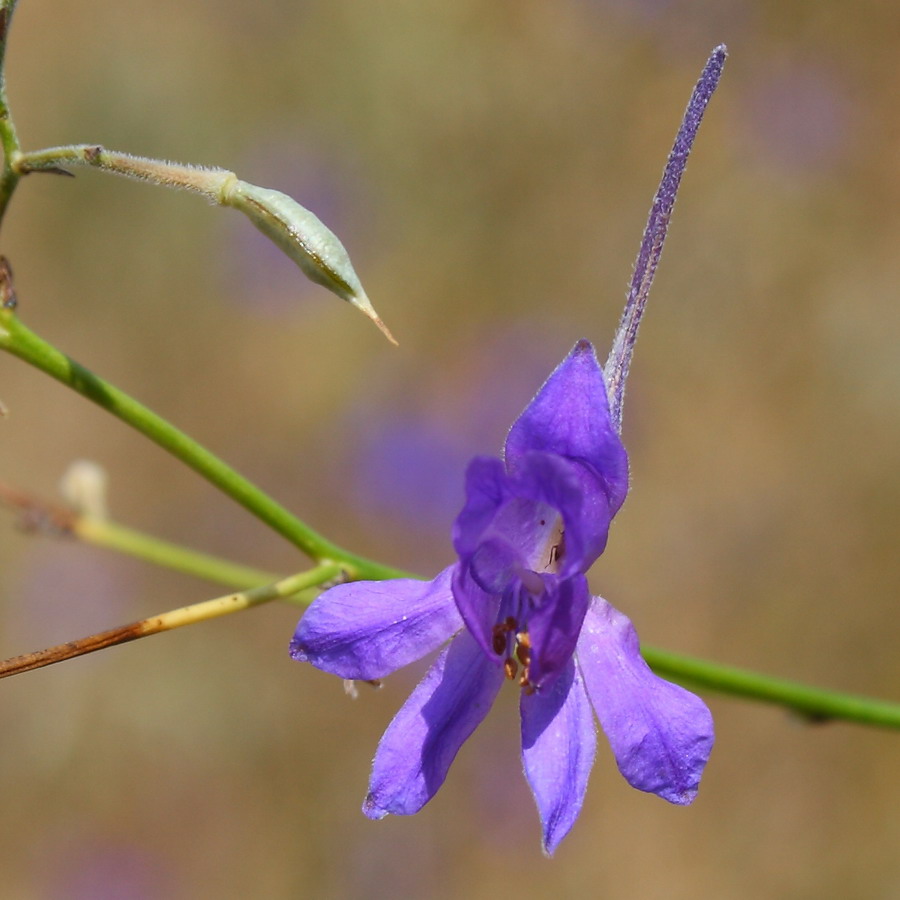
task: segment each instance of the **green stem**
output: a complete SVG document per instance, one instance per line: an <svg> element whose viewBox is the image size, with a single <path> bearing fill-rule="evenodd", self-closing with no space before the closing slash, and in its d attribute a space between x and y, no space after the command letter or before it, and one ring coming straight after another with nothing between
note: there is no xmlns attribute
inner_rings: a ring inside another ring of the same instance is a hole
<svg viewBox="0 0 900 900"><path fill-rule="evenodd" d="M86 542L123 553L163 567L237 589L249 589L278 581L281 576L238 564L174 544L107 520L80 516L72 523L72 533Z"/></svg>
<svg viewBox="0 0 900 900"><path fill-rule="evenodd" d="M20 177L19 173L14 168L14 162L19 150L19 143L16 131L11 118L7 96L5 73L5 58L8 35L17 0L0 0L0 143L4 154L3 167L0 173L0 223Z"/></svg>
<svg viewBox="0 0 900 900"><path fill-rule="evenodd" d="M402 572L348 552L327 540L205 448L146 407L62 353L25 327L11 310L0 310L0 348L23 360L71 388L134 428L179 459L313 559L322 562L337 562L344 568L349 579L382 579L403 576Z"/></svg>
<svg viewBox="0 0 900 900"><path fill-rule="evenodd" d="M657 674L697 688L708 688L718 692L785 707L812 721L842 720L900 730L900 704L808 686L797 682L768 676L751 671L681 655L657 648L643 647L642 655Z"/></svg>
<svg viewBox="0 0 900 900"><path fill-rule="evenodd" d="M172 543L116 523L104 514L85 512L84 497L72 507L50 503L0 481L0 505L19 513L22 530L58 538L76 538L86 543L112 550L176 571L202 578L235 589L247 589L279 581L283 576L233 562ZM95 489L95 502L105 507L105 497L101 496L103 488Z"/></svg>
<svg viewBox="0 0 900 900"><path fill-rule="evenodd" d="M93 545L116 551L170 570L190 575L239 590L250 590L279 582L283 576L236 563L169 542L105 519L82 516L74 519L69 529L71 535ZM311 582L294 592L272 598L303 607L308 606L319 593L319 582ZM332 566L320 567L315 571L324 574L322 581L331 579L341 574L341 570Z"/></svg>

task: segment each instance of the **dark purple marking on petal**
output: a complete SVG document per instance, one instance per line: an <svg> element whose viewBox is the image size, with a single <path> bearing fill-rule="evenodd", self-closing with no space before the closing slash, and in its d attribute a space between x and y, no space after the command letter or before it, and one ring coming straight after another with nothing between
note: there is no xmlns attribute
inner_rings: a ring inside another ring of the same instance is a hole
<svg viewBox="0 0 900 900"><path fill-rule="evenodd" d="M596 748L596 732L593 714L580 674L571 660L548 691L528 695L523 692L520 702L522 726L522 749L525 774L534 795L542 823L544 853L551 855L569 831L580 813Z"/></svg>
<svg viewBox="0 0 900 900"><path fill-rule="evenodd" d="M538 604L529 614L527 624L530 646L529 682L539 691L551 682L565 667L574 653L583 622L591 600L586 578L582 575L577 575L564 580L545 575L544 581L548 589Z"/></svg>
<svg viewBox="0 0 900 900"><path fill-rule="evenodd" d="M431 799L443 783L452 762L462 745L488 713L503 681L503 671L486 660L481 649L467 632L462 632L439 657L390 724L378 746L363 811L369 818L378 819L388 814L407 815L415 813Z"/></svg>
<svg viewBox="0 0 900 900"><path fill-rule="evenodd" d="M436 649L464 626L453 599L451 585L453 567L448 567L430 582L407 579L343 584L326 591L313 602L299 624L290 645L290 652L294 659L312 664L318 668L346 679L372 680L381 678Z"/></svg>
<svg viewBox="0 0 900 900"><path fill-rule="evenodd" d="M614 753L620 772L633 787L656 794L674 804L689 804L695 799L700 779L714 743L714 732L711 714L703 701L692 693L655 675L641 656L637 634L630 621L601 598L595 598L585 618L576 653L588 694Z"/></svg>

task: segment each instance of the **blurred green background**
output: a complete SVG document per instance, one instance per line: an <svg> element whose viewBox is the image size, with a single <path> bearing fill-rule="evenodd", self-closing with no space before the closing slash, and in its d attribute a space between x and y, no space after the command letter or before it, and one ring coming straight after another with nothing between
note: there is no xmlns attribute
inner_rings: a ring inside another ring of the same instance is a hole
<svg viewBox="0 0 900 900"><path fill-rule="evenodd" d="M84 170L74 180L34 174L21 184L5 224L2 249L14 265L25 324L183 427L332 538L357 551L429 575L452 559L449 532L469 455L499 450L506 428L576 338L590 337L604 352L616 324L647 209L690 90L711 47L724 40L732 54L690 163L635 360L624 417L634 488L591 579L593 588L629 614L646 642L840 689L900 699L898 517L900 513L900 211L899 8L889 3L644 0L261 0L257 3L21 0L8 53L9 94L25 148L77 142L233 169L244 179L293 193L340 234L375 305L402 345L394 350L361 315L308 282L237 214L190 197ZM719 738L696 805L683 810L627 788L602 745L580 821L551 863L540 856L538 820L520 768L514 691L510 690L455 762L445 787L420 815L371 823L359 812L377 739L419 674L405 671L353 703L335 679L290 661L286 649L297 611L272 606L11 679L0 685L0 894L5 899L261 897L886 898L900 897L900 737L844 724L806 726L776 709L710 696ZM287 545L166 455L75 395L11 358L1 357L0 397L12 414L0 424L0 479L50 497L70 460L89 457L109 470L113 514L125 524L284 573L305 565ZM216 595L219 589L95 549L21 534L5 512L0 521L0 654L13 655Z"/></svg>

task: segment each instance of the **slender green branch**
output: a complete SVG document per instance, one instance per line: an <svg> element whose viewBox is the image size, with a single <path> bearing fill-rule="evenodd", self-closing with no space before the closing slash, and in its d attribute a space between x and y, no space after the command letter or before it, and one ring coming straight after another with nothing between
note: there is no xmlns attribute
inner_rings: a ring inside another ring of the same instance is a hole
<svg viewBox="0 0 900 900"><path fill-rule="evenodd" d="M402 572L348 552L327 540L213 454L164 419L62 353L25 327L11 310L0 310L0 348L23 360L71 388L134 428L179 459L313 559L322 562L339 562L351 579L380 579L404 576Z"/></svg>
<svg viewBox="0 0 900 900"><path fill-rule="evenodd" d="M126 554L169 569L201 578L227 586L243 589L253 588L277 581L279 576L203 553L157 538L110 521L87 517L78 517L73 524L72 534L89 543Z"/></svg>
<svg viewBox="0 0 900 900"><path fill-rule="evenodd" d="M342 573L339 565L331 563L289 577L274 583L174 610L49 648L0 661L0 678L12 676L145 637L241 611L277 599L283 599L334 580Z"/></svg>
<svg viewBox="0 0 900 900"><path fill-rule="evenodd" d="M18 0L0 0L0 110L4 113L8 110L5 88L5 61L8 36L11 22Z"/></svg>
<svg viewBox="0 0 900 900"><path fill-rule="evenodd" d="M247 589L278 581L282 576L239 564L175 544L119 524L104 516L89 514L68 506L50 503L0 481L0 506L5 506L17 512L19 525L23 530L59 538L75 538L90 544L119 552L165 568L208 580L235 589Z"/></svg>
<svg viewBox="0 0 900 900"><path fill-rule="evenodd" d="M8 35L17 0L0 0L0 143L4 154L3 167L0 173L0 221L1 221L20 177L14 168L14 161L19 151L19 142L10 112L6 89L5 60Z"/></svg>
<svg viewBox="0 0 900 900"><path fill-rule="evenodd" d="M682 655L656 648L644 647L642 653L648 663L657 674L697 688L707 688L718 692L785 707L812 721L819 722L842 720L900 730L900 704L808 686L800 683Z"/></svg>

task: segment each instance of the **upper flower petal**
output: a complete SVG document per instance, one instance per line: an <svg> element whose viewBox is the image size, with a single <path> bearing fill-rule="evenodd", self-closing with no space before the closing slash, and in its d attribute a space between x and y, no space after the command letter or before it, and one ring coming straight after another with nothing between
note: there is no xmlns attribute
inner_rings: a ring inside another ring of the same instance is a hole
<svg viewBox="0 0 900 900"><path fill-rule="evenodd" d="M430 582L408 579L342 584L327 590L313 602L299 624L290 645L290 653L296 660L309 662L323 670L347 679L373 680L381 678L437 648L464 626L452 597L451 582L453 566L444 570Z"/></svg>
<svg viewBox="0 0 900 900"><path fill-rule="evenodd" d="M577 648L577 660L583 675L587 692L610 743L620 771L629 783L638 789L654 793L675 804L688 804L695 798L702 773L714 741L712 717L704 702L692 693L655 675L641 657L637 635L630 621L600 597L595 599L586 616Z"/></svg>
<svg viewBox="0 0 900 900"><path fill-rule="evenodd" d="M529 681L539 690L561 672L572 657L591 598L586 579L582 574L566 579L560 579L553 576L544 576L544 582L548 589L539 603L530 612L527 621L530 643Z"/></svg>
<svg viewBox="0 0 900 900"><path fill-rule="evenodd" d="M547 692L522 695L520 705L522 725L522 750L525 773L536 800L543 828L543 844L545 853L550 856L573 825L581 809L596 749L596 732L591 708L580 675L572 659Z"/></svg>
<svg viewBox="0 0 900 900"><path fill-rule="evenodd" d="M439 789L458 750L487 714L503 681L503 671L489 662L468 632L462 631L442 653L393 720L383 736L375 756L368 794L362 810L370 818L377 819L389 814L405 815L417 812Z"/></svg>
<svg viewBox="0 0 900 900"><path fill-rule="evenodd" d="M515 474L520 467L523 456L531 451L542 451L558 455L580 464L584 469L585 516L590 520L596 518L609 522L624 501L628 486L627 455L611 420L604 377L591 344L582 339L551 375L512 427L505 443L505 462L511 474Z"/></svg>

